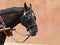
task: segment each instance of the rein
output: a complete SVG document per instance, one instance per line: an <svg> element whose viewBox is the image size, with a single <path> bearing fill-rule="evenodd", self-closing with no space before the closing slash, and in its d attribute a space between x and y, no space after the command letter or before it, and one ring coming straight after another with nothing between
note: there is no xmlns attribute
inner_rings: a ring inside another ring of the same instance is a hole
<svg viewBox="0 0 60 45"><path fill-rule="evenodd" d="M14 40L19 43L24 43L30 36L30 34L26 34L26 35L20 33L16 31L15 30L16 33L23 36L27 36L22 42L18 41L12 36L13 40Z"/></svg>
<svg viewBox="0 0 60 45"><path fill-rule="evenodd" d="M24 43L30 36L30 34L26 34L26 35L20 33L16 31L16 29L4 28L6 29L1 29L0 32L7 30L11 30L16 32L18 34L23 36L27 36L22 42L18 41L12 36L11 36L13 40L14 40L18 43Z"/></svg>

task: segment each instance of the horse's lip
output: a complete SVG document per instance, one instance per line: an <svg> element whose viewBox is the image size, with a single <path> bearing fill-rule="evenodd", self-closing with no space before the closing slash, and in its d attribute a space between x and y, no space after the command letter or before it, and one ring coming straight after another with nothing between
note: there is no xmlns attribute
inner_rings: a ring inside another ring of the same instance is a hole
<svg viewBox="0 0 60 45"><path fill-rule="evenodd" d="M36 36L37 32L35 32L35 33L30 30L32 29L29 29L29 32L31 36Z"/></svg>

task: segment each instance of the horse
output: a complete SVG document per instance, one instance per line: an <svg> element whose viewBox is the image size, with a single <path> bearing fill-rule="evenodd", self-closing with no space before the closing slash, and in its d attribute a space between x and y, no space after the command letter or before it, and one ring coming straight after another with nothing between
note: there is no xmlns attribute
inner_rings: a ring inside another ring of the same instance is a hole
<svg viewBox="0 0 60 45"><path fill-rule="evenodd" d="M30 7L29 5L28 7L26 3L24 3L24 7L13 7L5 9L0 10L0 16L2 17L7 28L10 27L11 29L15 27L16 25L20 23L24 26L25 26L27 31L29 32L31 36L36 36L36 35L38 31L36 20L36 17L32 9L32 5L30 3ZM3 45L6 39L6 35L2 32L0 32L0 45ZM12 30L11 33L12 35Z"/></svg>

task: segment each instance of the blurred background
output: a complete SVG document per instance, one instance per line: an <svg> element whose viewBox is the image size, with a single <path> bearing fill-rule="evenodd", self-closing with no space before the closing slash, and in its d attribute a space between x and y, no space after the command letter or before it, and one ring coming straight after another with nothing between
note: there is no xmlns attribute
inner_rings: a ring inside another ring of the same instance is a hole
<svg viewBox="0 0 60 45"><path fill-rule="evenodd" d="M37 44L49 44L60 45L60 0L0 0L0 10L12 7L20 7L24 6L24 2L26 2L29 7L30 2L32 4L32 8L36 16L37 20L36 20L38 27L38 32L36 36L32 37L31 37L24 43L34 44L32 43ZM16 31L23 34L27 34L26 28L20 24L19 24L15 27L13 28L16 28ZM18 34L14 32L13 33L14 36L13 36L16 40L21 41L24 39L25 39L25 37ZM10 42L16 43L18 43L14 41L11 37L7 37L6 40L7 43L12 43Z"/></svg>

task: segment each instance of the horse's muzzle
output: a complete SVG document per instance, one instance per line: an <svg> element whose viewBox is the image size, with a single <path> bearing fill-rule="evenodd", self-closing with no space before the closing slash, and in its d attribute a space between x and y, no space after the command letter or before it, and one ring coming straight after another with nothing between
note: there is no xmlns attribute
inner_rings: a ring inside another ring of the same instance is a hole
<svg viewBox="0 0 60 45"><path fill-rule="evenodd" d="M29 29L30 36L31 35L32 36L36 36L36 35L38 31L38 30L37 26L35 26Z"/></svg>

